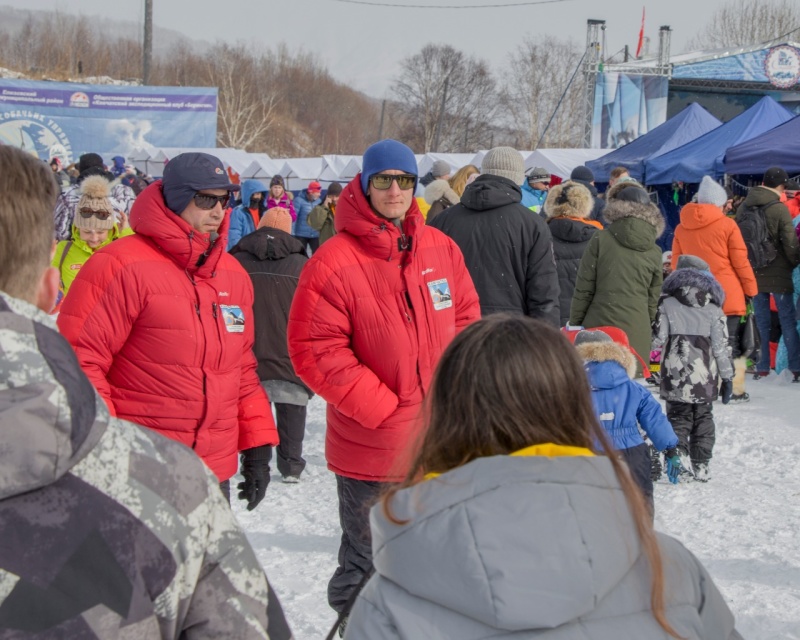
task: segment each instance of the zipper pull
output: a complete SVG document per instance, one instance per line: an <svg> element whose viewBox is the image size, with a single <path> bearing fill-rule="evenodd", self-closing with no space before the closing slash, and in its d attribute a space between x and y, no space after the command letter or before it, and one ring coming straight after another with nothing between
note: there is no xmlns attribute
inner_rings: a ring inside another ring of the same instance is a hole
<svg viewBox="0 0 800 640"><path fill-rule="evenodd" d="M198 302L195 302L196 314L197 312L198 317L200 317L200 307Z"/></svg>
<svg viewBox="0 0 800 640"><path fill-rule="evenodd" d="M218 317L217 310L217 303L212 303L212 305L213 317L216 319Z"/></svg>

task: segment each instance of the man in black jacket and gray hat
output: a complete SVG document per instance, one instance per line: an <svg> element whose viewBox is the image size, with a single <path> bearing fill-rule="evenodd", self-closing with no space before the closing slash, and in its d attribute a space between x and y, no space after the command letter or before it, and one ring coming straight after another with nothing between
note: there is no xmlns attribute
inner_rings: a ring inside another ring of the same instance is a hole
<svg viewBox="0 0 800 640"><path fill-rule="evenodd" d="M519 313L547 321L555 326L559 326L559 287L550 233L545 221L522 205L521 185L525 179L523 159L519 152L509 147L498 147L489 151L483 159L480 176L467 187L459 203L439 214L430 225L450 236L461 249L468 269L479 295L482 315L504 312Z"/></svg>

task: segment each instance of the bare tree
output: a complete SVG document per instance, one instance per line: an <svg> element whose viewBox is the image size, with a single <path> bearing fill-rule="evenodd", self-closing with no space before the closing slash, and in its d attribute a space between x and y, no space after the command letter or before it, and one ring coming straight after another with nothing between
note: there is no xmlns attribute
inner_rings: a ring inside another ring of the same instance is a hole
<svg viewBox="0 0 800 640"><path fill-rule="evenodd" d="M542 146L572 147L580 144L582 120L581 83L577 82L570 87L559 106L559 102L580 59L580 52L574 43L559 40L549 35L541 40L526 39L509 57L509 67L503 78L502 104L510 126L518 132L519 146L534 150L554 113L553 121L544 138Z"/></svg>
<svg viewBox="0 0 800 640"><path fill-rule="evenodd" d="M750 45L774 40L793 32L796 38L800 31L800 3L795 0L732 0L715 11L708 25L687 43L688 49L708 49Z"/></svg>
<svg viewBox="0 0 800 640"><path fill-rule="evenodd" d="M405 140L414 147L425 151L452 151L464 147L464 131L467 130L466 142L469 143L469 128L480 129L492 118L497 100L492 99L496 84L487 64L483 61L470 57L450 46L429 44L418 53L401 62L402 71L392 87L392 91L398 102L397 108L406 114L406 123L412 125L403 131ZM438 141L440 148L434 149Z"/></svg>

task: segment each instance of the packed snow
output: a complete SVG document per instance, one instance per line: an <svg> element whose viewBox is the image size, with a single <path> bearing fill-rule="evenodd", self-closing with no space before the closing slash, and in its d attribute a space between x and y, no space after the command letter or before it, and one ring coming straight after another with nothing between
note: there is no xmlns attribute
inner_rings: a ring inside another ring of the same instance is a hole
<svg viewBox="0 0 800 640"><path fill-rule="evenodd" d="M656 486L656 528L681 540L707 567L735 615L739 632L748 640L800 640L800 457L800 425L797 420L800 395L800 386L774 374L767 380L747 382L752 402L741 405L714 405L717 439L711 464L712 478L707 484L688 482L673 487L663 478ZM315 397L309 406L305 452L308 465L300 484L284 484L275 470L266 497L256 511L247 513L237 500L234 509L270 579L298 640L324 639L337 617L327 604L326 585L335 568L340 534L334 475L326 468L324 456L325 402Z"/></svg>

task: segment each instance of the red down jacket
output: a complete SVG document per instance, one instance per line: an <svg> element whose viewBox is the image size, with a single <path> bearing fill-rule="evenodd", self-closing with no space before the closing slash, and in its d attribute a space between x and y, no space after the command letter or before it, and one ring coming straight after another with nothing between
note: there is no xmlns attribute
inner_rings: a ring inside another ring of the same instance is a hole
<svg viewBox="0 0 800 640"><path fill-rule="evenodd" d="M403 232L410 240L410 250L399 250L400 229L374 213L362 192L359 175L342 191L335 217L336 235L320 247L303 270L290 312L288 332L289 353L296 372L307 385L327 401L326 455L329 468L337 474L361 480L397 481L405 475L408 461L404 456L415 436L422 402L441 354L459 330L481 317L478 297L458 246L438 230L427 227L415 201L403 222Z"/></svg>
<svg viewBox="0 0 800 640"><path fill-rule="evenodd" d="M209 248L209 236L193 230L183 219L166 209L159 181L145 189L134 203L129 220L136 234L119 240L96 253L79 272L58 318L59 329L75 350L82 368L116 415L155 430L194 449L222 482L237 472L237 451L279 442L269 402L258 380L254 353L253 293L251 280L237 260L225 252L229 217L223 220L220 235L203 266L196 267L199 256Z"/></svg>

